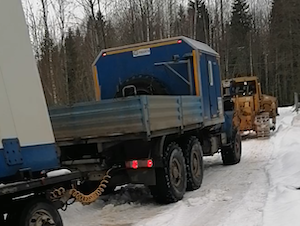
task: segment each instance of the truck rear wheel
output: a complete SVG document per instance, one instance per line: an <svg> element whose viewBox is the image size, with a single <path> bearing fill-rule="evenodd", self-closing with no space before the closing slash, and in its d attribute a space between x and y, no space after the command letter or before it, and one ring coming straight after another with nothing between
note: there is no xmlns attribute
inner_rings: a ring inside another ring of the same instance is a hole
<svg viewBox="0 0 300 226"><path fill-rule="evenodd" d="M195 190L201 187L202 182L203 178L203 173L204 169L203 164L203 154L201 145L199 141L196 137L191 137L186 147L185 152L185 157L187 173L187 190L190 191Z"/></svg>
<svg viewBox="0 0 300 226"><path fill-rule="evenodd" d="M151 186L150 189L153 196L156 201L160 203L171 203L176 202L182 199L185 193L187 184L186 168L185 159L182 151L180 147L175 143L171 143L164 152L163 157L163 168L156 168L156 186Z"/></svg>
<svg viewBox="0 0 300 226"><path fill-rule="evenodd" d="M239 132L238 131L234 131L234 133L232 137L232 139L229 146L225 147L222 148L221 153L224 166L225 165L233 165L239 163L241 159L242 146L241 143L241 136Z"/></svg>
<svg viewBox="0 0 300 226"><path fill-rule="evenodd" d="M63 223L60 215L56 208L50 202L45 199L34 199L26 205L24 207L21 212L21 214L19 220L19 225L17 226L31 226L48 225L59 226L63 226Z"/></svg>

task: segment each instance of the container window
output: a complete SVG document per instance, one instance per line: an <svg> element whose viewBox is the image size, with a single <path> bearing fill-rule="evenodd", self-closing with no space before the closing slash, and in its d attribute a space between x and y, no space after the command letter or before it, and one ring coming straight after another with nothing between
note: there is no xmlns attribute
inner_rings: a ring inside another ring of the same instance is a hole
<svg viewBox="0 0 300 226"><path fill-rule="evenodd" d="M213 73L212 62L210 61L208 61L208 66L209 78L210 86L213 86L214 85L213 78Z"/></svg>

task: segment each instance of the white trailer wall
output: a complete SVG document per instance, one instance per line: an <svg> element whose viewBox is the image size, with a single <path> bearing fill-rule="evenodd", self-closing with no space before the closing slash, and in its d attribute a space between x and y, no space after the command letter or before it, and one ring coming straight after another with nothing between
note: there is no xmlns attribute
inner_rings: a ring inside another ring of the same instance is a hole
<svg viewBox="0 0 300 226"><path fill-rule="evenodd" d="M0 0L0 139L15 138L19 138L21 146L27 146L54 143L54 139L43 90L37 68L32 49L23 11L20 0ZM0 148L3 147L1 142Z"/></svg>

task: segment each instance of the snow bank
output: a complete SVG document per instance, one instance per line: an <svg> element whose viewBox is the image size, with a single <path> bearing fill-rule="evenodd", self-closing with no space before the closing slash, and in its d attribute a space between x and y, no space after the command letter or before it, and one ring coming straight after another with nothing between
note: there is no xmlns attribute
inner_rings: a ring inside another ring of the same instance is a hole
<svg viewBox="0 0 300 226"><path fill-rule="evenodd" d="M295 225L299 225L300 221L300 213L299 215L300 206L300 141L299 137L300 133L300 116L291 112L291 109L281 109L281 129L280 134L276 135L272 140L275 150L274 149L273 159L267 169L270 178L270 190L264 212L264 226L270 226Z"/></svg>

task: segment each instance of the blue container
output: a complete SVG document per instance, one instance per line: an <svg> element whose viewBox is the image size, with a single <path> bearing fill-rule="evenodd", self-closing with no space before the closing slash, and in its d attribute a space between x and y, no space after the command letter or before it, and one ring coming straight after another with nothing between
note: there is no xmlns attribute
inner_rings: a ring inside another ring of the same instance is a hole
<svg viewBox="0 0 300 226"><path fill-rule="evenodd" d="M161 84L165 88L167 95L195 95L201 97L201 103L203 103L203 116L208 125L217 123L223 121L223 107L221 91L221 82L219 64L219 54L205 44L186 37L176 37L174 38L161 40L103 50L94 62L94 75L96 95L97 100L102 100L115 98L117 93L122 93L123 84L132 78L144 77L153 78Z"/></svg>

